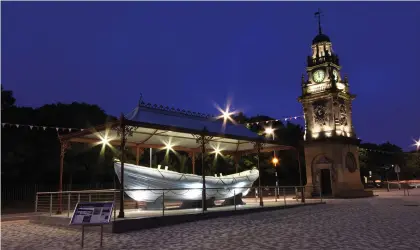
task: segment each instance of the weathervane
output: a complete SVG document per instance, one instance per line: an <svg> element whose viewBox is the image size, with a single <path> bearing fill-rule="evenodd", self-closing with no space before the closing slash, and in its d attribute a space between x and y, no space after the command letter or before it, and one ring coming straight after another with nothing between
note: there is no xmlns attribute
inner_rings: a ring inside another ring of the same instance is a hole
<svg viewBox="0 0 420 250"><path fill-rule="evenodd" d="M320 9L317 9L319 10L315 13L315 17L318 18L318 24L319 34L322 34L321 23L321 15L322 13Z"/></svg>

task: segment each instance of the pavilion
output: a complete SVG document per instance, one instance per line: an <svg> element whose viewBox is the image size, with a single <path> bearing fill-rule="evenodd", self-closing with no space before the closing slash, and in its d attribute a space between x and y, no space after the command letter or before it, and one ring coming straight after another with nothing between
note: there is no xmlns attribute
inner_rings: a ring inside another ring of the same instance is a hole
<svg viewBox="0 0 420 250"><path fill-rule="evenodd" d="M202 167L204 166L204 154L210 150L217 150L226 155L231 155L235 159L237 172L237 165L241 156L255 153L258 157L260 153L285 150L295 150L295 147L280 145L266 136L261 136L251 131L243 125L230 123L222 120L210 115L145 103L141 99L136 108L126 115L121 114L120 119L102 125L59 136L61 147L59 192L62 192L62 179L65 154L71 143L79 143L100 144L105 142L110 145L120 147L121 175L120 204L119 217L124 218L124 173L125 151L129 148L136 151L136 164L138 165L140 157L146 148L157 149L169 149L187 152L192 161L192 169L195 174L195 163L196 155L201 154ZM202 201L203 211L206 211L205 172L202 168L203 190L202 195ZM259 177L259 192L260 206L263 206L260 179ZM256 166L260 171L259 159Z"/></svg>

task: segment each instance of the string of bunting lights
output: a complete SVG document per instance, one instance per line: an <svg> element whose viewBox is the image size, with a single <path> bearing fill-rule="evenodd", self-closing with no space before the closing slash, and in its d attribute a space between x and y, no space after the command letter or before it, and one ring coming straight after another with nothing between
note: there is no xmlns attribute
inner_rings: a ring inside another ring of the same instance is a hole
<svg viewBox="0 0 420 250"><path fill-rule="evenodd" d="M268 120L253 122L249 122L245 123L247 126L263 124L267 124L271 122L288 121L296 120L298 119L302 119L305 117L302 115L298 115L300 116L294 116L288 117L277 119Z"/></svg>
<svg viewBox="0 0 420 250"><path fill-rule="evenodd" d="M3 128L7 127L12 128L30 128L28 129L33 130L35 129L39 131L46 131L55 130L56 132L63 131L69 132L76 131L82 131L85 129L79 128L74 128L62 127L52 126L36 125L20 124L6 123L2 123ZM407 152L392 152L379 150L363 148L360 148L361 151L366 151L385 154L405 153ZM281 120L279 119L277 120L273 120L263 121L252 123L246 123L248 124L252 124L267 123ZM303 116L297 116L295 117L297 118L293 117L283 118L289 120L290 118L295 119L297 119Z"/></svg>
<svg viewBox="0 0 420 250"><path fill-rule="evenodd" d="M35 130L45 131L53 129L57 131L65 131L69 132L76 131L82 131L85 129L77 128L71 128L46 126L42 125L35 125L21 124L3 123L2 122L2 127L19 128L29 128L30 130L37 129Z"/></svg>
<svg viewBox="0 0 420 250"><path fill-rule="evenodd" d="M377 153L386 154L406 154L406 153L410 154L410 152L394 152L386 151L378 150L363 148L359 148L360 151L365 151Z"/></svg>

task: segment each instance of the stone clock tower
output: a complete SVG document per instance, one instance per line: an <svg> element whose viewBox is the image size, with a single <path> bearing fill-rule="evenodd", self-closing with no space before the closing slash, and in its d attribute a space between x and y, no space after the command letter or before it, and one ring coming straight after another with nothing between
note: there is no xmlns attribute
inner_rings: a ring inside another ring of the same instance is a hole
<svg viewBox="0 0 420 250"><path fill-rule="evenodd" d="M322 32L320 22L320 12L317 12L319 31L318 35L313 39L311 48L312 52L307 59L307 78L303 74L301 83L302 91L299 101L303 107L305 122L305 155L307 180L306 191L306 196L320 195L338 197L358 197L371 196L370 192L365 192L361 180L359 169L358 141L352 122L352 102L356 96L351 94L347 77L342 77L339 59L333 50L330 38Z"/></svg>

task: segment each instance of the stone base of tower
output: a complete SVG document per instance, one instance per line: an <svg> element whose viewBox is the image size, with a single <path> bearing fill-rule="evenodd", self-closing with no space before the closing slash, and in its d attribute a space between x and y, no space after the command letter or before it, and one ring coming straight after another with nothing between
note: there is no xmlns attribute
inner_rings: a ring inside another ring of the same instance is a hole
<svg viewBox="0 0 420 250"><path fill-rule="evenodd" d="M323 196L321 197L353 198L368 197L373 196L372 191L365 191L361 179L359 168L358 140L350 138L329 138L321 140L308 142L305 143L305 155L307 179L307 184L305 188L305 196L310 197Z"/></svg>

